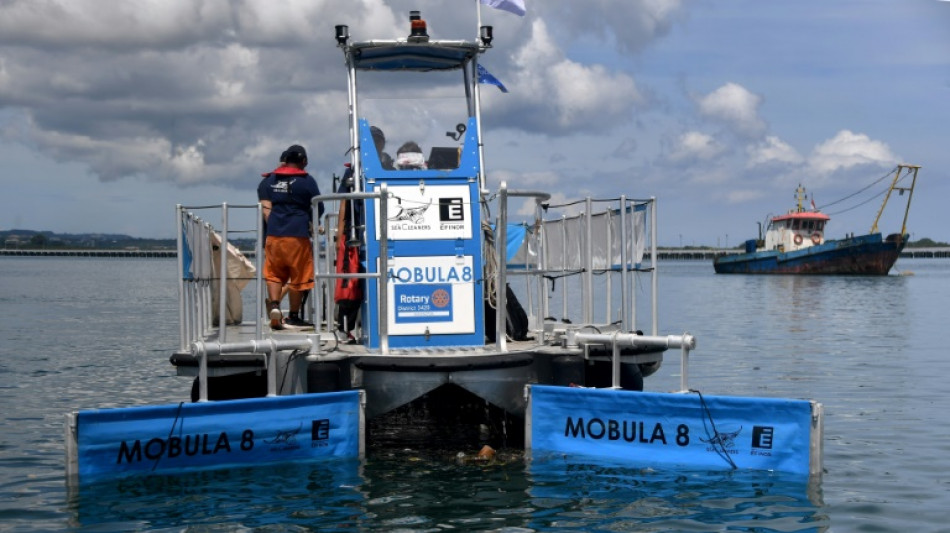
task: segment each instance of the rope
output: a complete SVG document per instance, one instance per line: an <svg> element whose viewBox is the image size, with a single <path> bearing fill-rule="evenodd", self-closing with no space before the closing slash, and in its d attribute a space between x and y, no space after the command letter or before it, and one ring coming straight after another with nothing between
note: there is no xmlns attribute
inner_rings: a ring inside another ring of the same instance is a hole
<svg viewBox="0 0 950 533"><path fill-rule="evenodd" d="M488 303L493 309L497 309L495 297L496 291L495 291L497 280L496 276L498 267L498 259L495 247L495 236L490 224L487 220L483 220L481 224L484 237L484 280Z"/></svg>
<svg viewBox="0 0 950 533"><path fill-rule="evenodd" d="M166 445L170 440L173 434L181 413L182 407L183 409L184 402L179 402L175 417L171 426L168 437L166 440ZM152 471L155 471L164 454L160 454L155 460L153 464ZM181 432L181 429L178 430Z"/></svg>
<svg viewBox="0 0 950 533"><path fill-rule="evenodd" d="M722 441L722 435L720 435L716 427L710 411L706 403L702 394L699 390L691 389L688 391L696 393L699 397L704 415L703 422L704 428L709 439L707 442L712 445L716 452L721 457L734 469L738 468L726 449ZM712 429L712 434L706 424L707 418Z"/></svg>
<svg viewBox="0 0 950 533"><path fill-rule="evenodd" d="M842 202L855 196L867 190L895 173L899 167L895 167L887 173L865 187L845 197L823 205L818 208L822 210L826 208ZM864 202L858 206L868 203ZM845 212L846 211L842 211L838 213ZM853 209L852 207L847 210Z"/></svg>

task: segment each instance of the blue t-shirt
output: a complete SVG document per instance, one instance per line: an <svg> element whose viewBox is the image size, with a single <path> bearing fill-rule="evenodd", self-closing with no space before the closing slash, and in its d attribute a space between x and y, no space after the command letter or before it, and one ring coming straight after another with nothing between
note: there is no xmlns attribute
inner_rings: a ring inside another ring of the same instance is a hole
<svg viewBox="0 0 950 533"><path fill-rule="evenodd" d="M261 181L258 188L258 200L269 200L273 206L267 221L267 236L311 237L312 218L311 199L320 194L315 178L302 170L286 166L277 169ZM318 205L318 217L322 216L324 208L321 201Z"/></svg>

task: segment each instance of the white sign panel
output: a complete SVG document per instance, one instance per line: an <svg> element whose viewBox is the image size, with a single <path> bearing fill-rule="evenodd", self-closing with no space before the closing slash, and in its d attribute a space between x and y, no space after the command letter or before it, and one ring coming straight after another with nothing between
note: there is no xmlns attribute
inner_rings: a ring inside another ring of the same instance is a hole
<svg viewBox="0 0 950 533"><path fill-rule="evenodd" d="M425 256L421 257L396 257L389 265L389 333L396 335L419 335L427 333L438 334L473 333L475 329L474 304L474 290L475 276L472 256Z"/></svg>
<svg viewBox="0 0 950 533"><path fill-rule="evenodd" d="M472 238L472 224L470 190L468 185L418 186L395 186L389 188L391 195L388 201L388 235L391 240L429 240L468 239ZM379 201L375 200L377 228L377 239L379 234Z"/></svg>

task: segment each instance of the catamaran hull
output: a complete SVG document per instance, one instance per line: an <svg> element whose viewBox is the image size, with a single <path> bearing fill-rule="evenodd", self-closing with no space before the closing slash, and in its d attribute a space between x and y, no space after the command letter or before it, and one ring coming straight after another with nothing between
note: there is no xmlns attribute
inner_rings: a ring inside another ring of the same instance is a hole
<svg viewBox="0 0 950 533"><path fill-rule="evenodd" d="M880 232L846 239L828 241L805 249L790 252L770 251L761 251L721 256L714 260L715 273L728 274L789 274L812 275L887 275L898 258L906 243L909 235L893 234L882 240Z"/></svg>

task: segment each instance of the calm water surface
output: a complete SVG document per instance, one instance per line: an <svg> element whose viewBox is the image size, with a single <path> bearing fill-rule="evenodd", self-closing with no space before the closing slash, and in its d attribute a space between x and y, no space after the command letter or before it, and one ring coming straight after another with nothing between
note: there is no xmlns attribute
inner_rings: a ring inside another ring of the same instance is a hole
<svg viewBox="0 0 950 533"><path fill-rule="evenodd" d="M508 531L949 531L950 485L950 403L946 399L950 362L944 337L950 299L950 260L899 260L898 269L915 275L869 278L716 276L707 262L661 262L660 334L690 332L698 338L698 349L691 354L689 386L705 393L816 399L825 405L825 475L817 481L760 472L695 472L642 470L637 467L562 459L526 461L513 452L491 466L459 464L452 455L411 450L374 450L365 461L340 461L316 465L231 470L100 484L69 492L64 481L64 414L79 409L175 402L188 398L191 380L176 377L167 357L177 345L177 308L174 260L132 259L0 258L0 531L223 531L246 530L287 531L337 530L438 531L457 529ZM662 392L679 388L678 352L644 386Z"/></svg>

